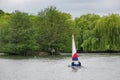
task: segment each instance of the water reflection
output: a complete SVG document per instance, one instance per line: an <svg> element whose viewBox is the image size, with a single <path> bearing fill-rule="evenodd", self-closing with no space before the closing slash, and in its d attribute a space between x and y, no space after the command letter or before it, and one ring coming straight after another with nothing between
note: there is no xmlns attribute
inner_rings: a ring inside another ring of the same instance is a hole
<svg viewBox="0 0 120 80"><path fill-rule="evenodd" d="M75 67L70 67L72 68L72 72L76 72L81 68Z"/></svg>

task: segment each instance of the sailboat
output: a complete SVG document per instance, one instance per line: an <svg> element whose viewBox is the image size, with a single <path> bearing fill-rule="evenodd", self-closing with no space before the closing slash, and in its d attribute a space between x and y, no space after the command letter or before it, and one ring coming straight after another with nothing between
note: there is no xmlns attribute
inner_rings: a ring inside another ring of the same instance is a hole
<svg viewBox="0 0 120 80"><path fill-rule="evenodd" d="M81 64L78 58L78 54L76 49L74 37L74 34L72 34L72 60L71 67L80 67L81 65Z"/></svg>

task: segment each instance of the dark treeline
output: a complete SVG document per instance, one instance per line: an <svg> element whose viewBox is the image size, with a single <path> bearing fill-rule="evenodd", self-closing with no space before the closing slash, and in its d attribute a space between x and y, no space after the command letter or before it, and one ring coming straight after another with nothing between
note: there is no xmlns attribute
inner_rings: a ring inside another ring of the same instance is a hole
<svg viewBox="0 0 120 80"><path fill-rule="evenodd" d="M56 7L51 6L39 12L38 11L38 15L31 15L27 13L18 11L16 11L12 13L6 13L2 10L0 10L0 52L5 52L11 54L25 55L30 52L34 52L38 51L42 52L42 51L51 53L54 48L55 54L61 52L71 52L71 35L74 31L75 36L76 44L78 50L83 51L108 51L106 50L115 51L120 51L120 15L118 14L110 14L106 16L100 17L99 15L93 14L86 14L79 17L77 17L74 19L72 19L71 15L67 13L62 12L56 9Z"/></svg>

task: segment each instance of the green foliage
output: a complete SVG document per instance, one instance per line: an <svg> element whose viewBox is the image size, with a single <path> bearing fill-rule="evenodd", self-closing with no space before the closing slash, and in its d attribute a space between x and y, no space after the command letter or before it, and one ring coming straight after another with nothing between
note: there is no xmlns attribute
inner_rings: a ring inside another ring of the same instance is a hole
<svg viewBox="0 0 120 80"><path fill-rule="evenodd" d="M16 11L13 13L12 14L10 18L9 23L6 30L5 28L4 31L5 33L4 38L5 36L4 40L5 38L4 42L2 39L2 43L4 43L4 47L3 45L4 49L3 49L5 53L6 52L7 52L11 53L24 55L26 52L26 51L34 49L36 46L35 39L34 41L32 34L33 36L33 31L31 25L29 17L27 13L19 12L20 11Z"/></svg>
<svg viewBox="0 0 120 80"><path fill-rule="evenodd" d="M2 10L0 10L0 17L4 15L4 11Z"/></svg>
<svg viewBox="0 0 120 80"><path fill-rule="evenodd" d="M70 41L71 40L69 35L70 33L70 27L72 27L72 25L68 23L71 23L71 16L69 14L63 13L57 10L56 8L51 6L40 12L39 11L38 18L38 26L37 26L39 31L38 32L38 37L37 35L38 39L39 37L38 42L41 46L42 44L41 48L42 46L42 50L46 50L47 51L52 49L53 47L56 50L60 51L60 50L64 51L66 49L66 51L70 51L70 49L71 45L68 45ZM66 48L67 46L69 48Z"/></svg>
<svg viewBox="0 0 120 80"><path fill-rule="evenodd" d="M80 45L79 50L81 46L82 47L84 51L98 51L113 50L120 50L120 34L119 36L120 32L120 16L117 14L113 14L106 16L104 16L100 18L100 16L93 14L86 14L88 15L83 15L79 18L76 18L76 25L78 26L79 32L79 42L78 40L79 44L77 45Z"/></svg>
<svg viewBox="0 0 120 80"><path fill-rule="evenodd" d="M47 51L51 52L52 49L55 49L56 53L60 51L65 52L70 52L71 50L71 37L72 27L74 22L71 18L71 15L69 14L58 11L55 7L51 6L47 8L38 13L38 15L37 16L29 15L26 13L18 11L16 11L10 15L7 15L11 18L6 22L8 24L5 26L1 25L5 22L1 22L0 25L4 26L2 27L1 28L1 35L0 40L2 47L1 45L0 50L1 52L5 52L12 53L22 55L26 55L27 52L32 51ZM3 21L7 19L1 18L1 21Z"/></svg>
<svg viewBox="0 0 120 80"><path fill-rule="evenodd" d="M94 39L93 33L92 29L93 30L97 21L100 17L99 15L91 14L88 14L80 16L80 18L76 18L75 20L75 24L77 27L79 31L77 32L79 32L78 35L78 49L82 48L81 47L85 50L87 50L85 51L91 50L91 43L89 42L93 41L90 39Z"/></svg>
<svg viewBox="0 0 120 80"><path fill-rule="evenodd" d="M10 19L10 16L6 14L4 14L4 15L0 17L0 51L4 51L6 45L4 45L8 42L6 40L8 39L8 35L7 37L8 31L7 33L8 27L8 23Z"/></svg>
<svg viewBox="0 0 120 80"><path fill-rule="evenodd" d="M98 41L97 42L97 44L96 49L105 50L120 50L120 16L117 14L110 14L112 15L102 17L97 23L94 31L94 34L98 34L96 35L95 36Z"/></svg>
<svg viewBox="0 0 120 80"><path fill-rule="evenodd" d="M0 52L7 52L10 54L26 55L27 52L42 51L52 52L50 51L53 49L55 49L56 53L60 51L63 52L71 52L71 34L74 33L77 46L77 49L87 51L95 51L116 50L120 50L120 15L116 14L112 14L107 16L100 17L99 15L93 14L86 14L79 17L75 18L75 20L72 19L70 14L65 13L60 11L56 9L56 7L51 6L39 12L38 15L30 15L26 13L18 11L16 11L10 14L11 13L5 13L4 11L0 10Z"/></svg>

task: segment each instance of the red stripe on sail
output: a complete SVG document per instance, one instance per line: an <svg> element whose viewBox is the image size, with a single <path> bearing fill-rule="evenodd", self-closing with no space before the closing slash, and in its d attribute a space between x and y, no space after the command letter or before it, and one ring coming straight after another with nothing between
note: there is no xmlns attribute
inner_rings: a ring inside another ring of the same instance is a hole
<svg viewBox="0 0 120 80"><path fill-rule="evenodd" d="M77 53L73 53L75 54L71 57L74 58L78 58Z"/></svg>

